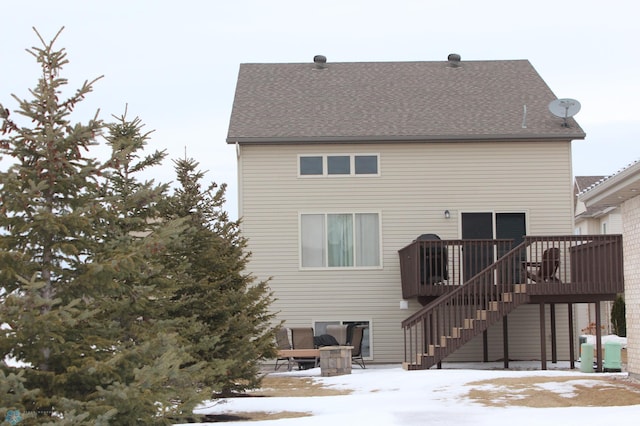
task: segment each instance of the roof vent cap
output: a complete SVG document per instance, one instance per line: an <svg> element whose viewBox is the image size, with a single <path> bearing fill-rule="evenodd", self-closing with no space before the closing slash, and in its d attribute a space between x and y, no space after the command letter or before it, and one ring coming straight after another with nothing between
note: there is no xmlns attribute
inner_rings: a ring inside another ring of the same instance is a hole
<svg viewBox="0 0 640 426"><path fill-rule="evenodd" d="M450 53L447 58L449 63L449 66L454 67L460 67L461 57L460 55L455 53Z"/></svg>
<svg viewBox="0 0 640 426"><path fill-rule="evenodd" d="M315 55L313 59L314 62L316 66L316 68L321 69L326 68L326 65L327 59L325 56L321 55Z"/></svg>

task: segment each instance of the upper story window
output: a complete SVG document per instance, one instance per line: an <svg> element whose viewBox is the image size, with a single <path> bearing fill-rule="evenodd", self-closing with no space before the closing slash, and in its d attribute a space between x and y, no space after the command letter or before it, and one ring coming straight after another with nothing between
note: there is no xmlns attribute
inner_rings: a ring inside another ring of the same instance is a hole
<svg viewBox="0 0 640 426"><path fill-rule="evenodd" d="M302 157L301 155L299 162L300 166L299 169L300 175L323 175L323 156L308 156Z"/></svg>
<svg viewBox="0 0 640 426"><path fill-rule="evenodd" d="M354 155L355 173L358 174L371 174L378 175L378 155Z"/></svg>
<svg viewBox="0 0 640 426"><path fill-rule="evenodd" d="M329 214L320 213L316 214L300 214L300 228L301 266L305 268L352 268L357 267L366 268L377 267L381 266L380 253L380 222L378 213L333 213Z"/></svg>
<svg viewBox="0 0 640 426"><path fill-rule="evenodd" d="M341 175L347 175L351 174L351 160L350 156L327 156L327 174L332 175L340 174Z"/></svg>
<svg viewBox="0 0 640 426"><path fill-rule="evenodd" d="M302 176L354 176L366 175L375 176L379 175L379 154L342 154L340 155L319 155L299 156L299 175Z"/></svg>

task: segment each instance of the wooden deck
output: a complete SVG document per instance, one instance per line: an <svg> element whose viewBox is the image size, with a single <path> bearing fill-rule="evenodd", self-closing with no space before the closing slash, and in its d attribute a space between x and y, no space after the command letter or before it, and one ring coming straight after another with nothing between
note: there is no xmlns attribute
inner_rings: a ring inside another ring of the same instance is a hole
<svg viewBox="0 0 640 426"><path fill-rule="evenodd" d="M576 302L591 301L603 295L615 295L624 292L622 264L622 239L620 235L589 235L583 236L527 236L522 244L514 248L511 240L438 240L416 241L399 250L403 299L419 298L427 303L462 286L474 276L500 260L499 268L493 268L495 276L486 278L503 283L515 284L534 283L526 274L527 268L531 274L536 267L525 267L542 263L544 251L553 248L559 249L558 268L551 280L535 282L536 286L530 286L529 295L538 297L548 296Z"/></svg>
<svg viewBox="0 0 640 426"><path fill-rule="evenodd" d="M403 298L418 298L424 307L402 322L405 335L405 369L425 369L437 364L474 337L502 319L522 304L537 303L541 308L541 336L545 333L544 304L569 303L597 302L611 300L624 291L622 249L622 237L618 235L593 235L589 236L527 236L522 244L514 247L509 240L437 240L415 241L399 251ZM546 349L541 347L542 367L546 368ZM599 357L598 366L603 362Z"/></svg>

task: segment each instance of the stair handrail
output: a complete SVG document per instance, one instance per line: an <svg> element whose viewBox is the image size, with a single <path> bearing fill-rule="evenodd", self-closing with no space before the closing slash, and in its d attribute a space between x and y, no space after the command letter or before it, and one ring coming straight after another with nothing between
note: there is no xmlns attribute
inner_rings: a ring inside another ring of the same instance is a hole
<svg viewBox="0 0 640 426"><path fill-rule="evenodd" d="M514 260L516 255L531 244L532 242L526 240L499 257L492 263L476 274L471 277L455 289L450 292L435 299L402 321L401 325L403 329L414 323L436 307L445 303L459 296L470 286L475 284L485 275L496 270L500 266L504 265L508 261Z"/></svg>

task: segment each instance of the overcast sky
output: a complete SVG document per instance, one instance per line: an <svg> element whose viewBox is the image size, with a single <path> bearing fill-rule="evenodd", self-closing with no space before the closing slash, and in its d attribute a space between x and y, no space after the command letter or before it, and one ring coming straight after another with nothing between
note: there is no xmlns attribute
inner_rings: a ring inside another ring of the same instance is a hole
<svg viewBox="0 0 640 426"><path fill-rule="evenodd" d="M528 59L559 98L576 98L583 106L576 118L587 134L586 140L573 142L574 175L609 175L640 158L640 59L637 46L640 35L640 3L635 0L538 0L532 3L509 0L368 0L326 0L313 2L302 0L227 0L223 1L189 0L102 0L22 0L2 2L0 9L0 103L12 110L17 108L10 94L25 98L37 82L39 67L25 49L40 44L31 27L36 27L47 42L64 26L57 46L66 48L70 62L63 72L73 90L87 80L104 75L77 111L74 121L84 121L99 108L101 118L109 120L112 114L121 115L128 103L129 117L140 116L148 130L155 130L149 147L168 150L169 156L161 169L154 170L155 177L162 182L174 180L172 159L187 156L198 159L209 181L228 183L226 208L234 218L237 213L236 157L234 148L225 142L239 64L261 62L311 62L315 54L327 55L328 62L445 60L449 53L459 53L464 60Z"/></svg>

